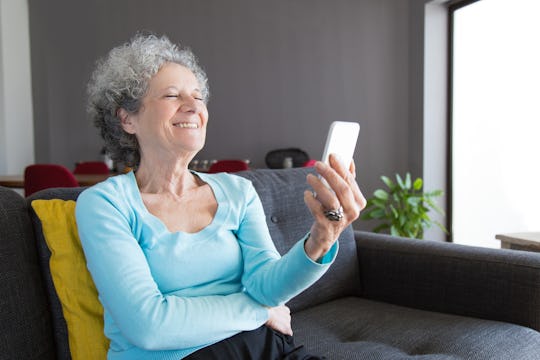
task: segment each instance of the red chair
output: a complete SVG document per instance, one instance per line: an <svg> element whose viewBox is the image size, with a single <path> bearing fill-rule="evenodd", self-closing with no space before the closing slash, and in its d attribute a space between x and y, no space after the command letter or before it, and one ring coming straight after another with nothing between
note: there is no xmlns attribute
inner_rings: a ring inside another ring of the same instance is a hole
<svg viewBox="0 0 540 360"><path fill-rule="evenodd" d="M314 164L318 161L314 159L311 159L307 161L301 166L304 167L312 167L316 165Z"/></svg>
<svg viewBox="0 0 540 360"><path fill-rule="evenodd" d="M243 160L219 160L212 164L207 172L210 173L229 172L229 173L242 171L250 169L247 162Z"/></svg>
<svg viewBox="0 0 540 360"><path fill-rule="evenodd" d="M108 167L105 162L99 161L88 161L86 162L81 162L77 163L75 168L73 172L75 174L109 174L110 171Z"/></svg>
<svg viewBox="0 0 540 360"><path fill-rule="evenodd" d="M24 184L25 196L28 196L40 190L57 187L78 187L79 185L74 175L65 166L54 164L33 164L35 165L30 165L25 168L24 177Z"/></svg>

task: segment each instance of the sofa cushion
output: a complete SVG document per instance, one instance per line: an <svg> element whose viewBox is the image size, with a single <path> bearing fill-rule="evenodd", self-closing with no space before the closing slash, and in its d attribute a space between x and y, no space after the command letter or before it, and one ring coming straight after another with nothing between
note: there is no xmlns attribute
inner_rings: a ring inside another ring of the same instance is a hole
<svg viewBox="0 0 540 360"><path fill-rule="evenodd" d="M55 353L50 315L43 282L37 262L37 256L34 235L24 199L11 189L0 187L0 347L2 351L0 358L5 359L55 359Z"/></svg>
<svg viewBox="0 0 540 360"><path fill-rule="evenodd" d="M507 323L419 310L355 297L348 297L323 304L294 314L292 321L297 345L304 344L310 353L325 356L330 359L342 360L365 359L445 359L490 360L494 359L507 360L534 360L539 358L540 350L540 333L528 328Z"/></svg>
<svg viewBox="0 0 540 360"><path fill-rule="evenodd" d="M49 268L49 261L51 253L47 246L43 235L41 223L31 206L31 202L36 199L53 199L76 200L79 194L85 188L52 188L36 192L27 198L27 205L30 210L31 219L34 230L36 243L38 252L40 270L45 283L46 293L48 298L51 314L53 329L54 342L56 346L57 360L69 360L71 357L68 340L67 326L63 314L61 304L56 293Z"/></svg>
<svg viewBox="0 0 540 360"><path fill-rule="evenodd" d="M61 302L64 316L68 329L68 337L71 355L73 359L105 359L110 341L105 337L103 329L103 308L98 299L98 294L90 274L86 266L86 261L78 235L75 217L75 201L71 200L66 201L58 199L52 200L34 200L31 205L41 221L43 232L47 245L51 252L50 269L57 295Z"/></svg>
<svg viewBox="0 0 540 360"><path fill-rule="evenodd" d="M281 254L286 252L301 238L309 231L313 222L313 218L304 202L304 190L310 188L305 179L308 173L314 172L314 168L292 168L294 169L273 170L265 169L236 173L239 175L251 180L262 202L268 226L274 243ZM288 305L293 312L340 297L359 294L360 286L359 271L356 248L352 227L348 227L341 235L339 239L339 251L334 263L323 277L314 285L290 301Z"/></svg>

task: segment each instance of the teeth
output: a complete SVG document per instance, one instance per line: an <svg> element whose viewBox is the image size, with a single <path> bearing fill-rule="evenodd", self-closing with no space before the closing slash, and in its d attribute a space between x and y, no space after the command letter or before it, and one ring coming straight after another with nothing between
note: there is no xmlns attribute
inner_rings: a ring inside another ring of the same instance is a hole
<svg viewBox="0 0 540 360"><path fill-rule="evenodd" d="M187 128L194 129L198 128L198 125L195 123L179 123L177 124L173 124L173 126L183 128Z"/></svg>

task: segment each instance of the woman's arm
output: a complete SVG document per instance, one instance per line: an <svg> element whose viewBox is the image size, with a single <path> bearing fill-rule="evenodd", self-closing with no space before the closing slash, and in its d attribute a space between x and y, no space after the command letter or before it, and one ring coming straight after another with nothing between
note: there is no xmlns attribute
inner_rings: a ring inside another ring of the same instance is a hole
<svg viewBox="0 0 540 360"><path fill-rule="evenodd" d="M268 320L268 310L246 294L242 292L224 296L181 297L162 294L153 278L144 254L133 234L130 225L133 221L128 209L122 209L122 204L113 203L102 193L91 189L82 193L77 202L76 212L78 228L88 266L99 293L100 300L124 336L137 347L152 350L178 349L203 345L221 340L241 331L257 328Z"/></svg>
<svg viewBox="0 0 540 360"><path fill-rule="evenodd" d="M324 274L337 254L338 244L336 243L318 263L309 258L304 249L304 244L309 234L300 240L282 257L278 253L270 236L261 202L253 186L249 184L243 191L245 202L244 211L241 215L240 224L236 234L244 256L244 273L242 281L248 293L259 302L269 306L275 306L286 302L310 286Z"/></svg>

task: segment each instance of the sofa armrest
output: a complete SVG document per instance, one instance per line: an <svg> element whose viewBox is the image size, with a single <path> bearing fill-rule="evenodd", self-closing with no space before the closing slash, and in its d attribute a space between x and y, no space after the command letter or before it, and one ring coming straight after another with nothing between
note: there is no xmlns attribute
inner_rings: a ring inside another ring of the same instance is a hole
<svg viewBox="0 0 540 360"><path fill-rule="evenodd" d="M513 250L491 249L425 240L407 239L359 231L355 231L362 285L363 297L420 309L508 322L529 327L540 332L540 254Z"/></svg>

